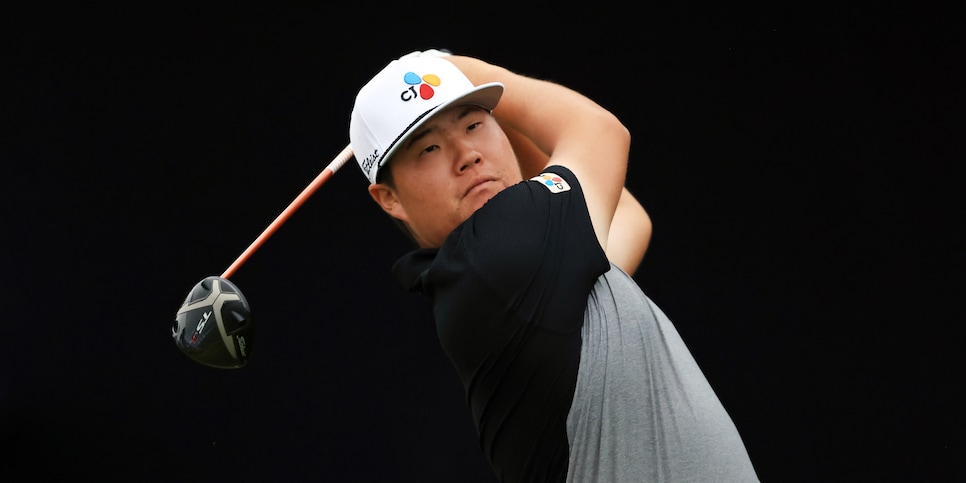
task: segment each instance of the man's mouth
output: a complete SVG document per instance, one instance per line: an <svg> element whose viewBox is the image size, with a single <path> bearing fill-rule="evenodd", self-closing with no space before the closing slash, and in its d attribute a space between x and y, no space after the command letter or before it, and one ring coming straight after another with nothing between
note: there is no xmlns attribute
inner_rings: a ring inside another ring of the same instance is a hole
<svg viewBox="0 0 966 483"><path fill-rule="evenodd" d="M469 196L474 193L482 190L489 186L492 183L496 181L490 178L478 180L472 184L463 197Z"/></svg>

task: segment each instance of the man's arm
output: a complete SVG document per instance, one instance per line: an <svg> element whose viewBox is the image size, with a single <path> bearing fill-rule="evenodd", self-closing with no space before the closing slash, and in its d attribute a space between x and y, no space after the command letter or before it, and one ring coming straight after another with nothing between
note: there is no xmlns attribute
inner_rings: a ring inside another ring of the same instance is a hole
<svg viewBox="0 0 966 483"><path fill-rule="evenodd" d="M652 231L651 219L643 207L627 189L623 188L608 232L608 242L605 252L609 260L629 274L633 275L640 264L648 247ZM549 156L541 150L526 136L508 126L503 126L517 156L525 180L537 175L549 164Z"/></svg>
<svg viewBox="0 0 966 483"><path fill-rule="evenodd" d="M561 85L516 74L504 68L468 57L451 56L446 58L455 65L475 84L498 81L505 85L505 92L494 112L494 116L501 124L527 137L541 151L549 155L548 163L562 165L571 170L580 181L595 233L602 248L607 252L611 226L624 185L630 142L629 132L613 114L580 93Z"/></svg>
<svg viewBox="0 0 966 483"><path fill-rule="evenodd" d="M628 274L633 275L640 264L648 247L652 232L652 222L644 208L628 190L624 187L610 227L608 246L606 252L608 259Z"/></svg>

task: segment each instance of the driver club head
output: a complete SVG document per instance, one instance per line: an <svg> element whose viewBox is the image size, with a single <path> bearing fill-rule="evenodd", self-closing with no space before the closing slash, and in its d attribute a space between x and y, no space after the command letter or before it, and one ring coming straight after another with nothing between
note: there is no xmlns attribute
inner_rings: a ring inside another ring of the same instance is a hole
<svg viewBox="0 0 966 483"><path fill-rule="evenodd" d="M223 277L209 276L201 281L191 290L177 313L172 329L172 336L179 349L195 361L208 366L226 369L243 367L247 363L253 347L254 329L250 314L250 306L238 287Z"/></svg>

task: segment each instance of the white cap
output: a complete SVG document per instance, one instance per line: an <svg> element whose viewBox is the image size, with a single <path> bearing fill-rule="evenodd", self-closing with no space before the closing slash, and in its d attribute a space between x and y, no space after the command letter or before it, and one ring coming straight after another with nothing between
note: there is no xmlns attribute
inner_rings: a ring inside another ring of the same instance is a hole
<svg viewBox="0 0 966 483"><path fill-rule="evenodd" d="M356 159L371 184L376 182L377 174L408 135L418 128L435 114L452 105L472 104L491 110L495 108L503 92L503 84L496 82L476 86L451 62L439 57L410 57L394 60L367 83L358 93L351 116L349 130L350 142Z"/></svg>

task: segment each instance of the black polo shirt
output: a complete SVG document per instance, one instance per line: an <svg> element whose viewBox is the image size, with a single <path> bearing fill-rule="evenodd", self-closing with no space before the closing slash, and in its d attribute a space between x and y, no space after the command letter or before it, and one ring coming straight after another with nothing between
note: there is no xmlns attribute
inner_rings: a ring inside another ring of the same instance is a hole
<svg viewBox="0 0 966 483"><path fill-rule="evenodd" d="M417 250L401 258L393 267L394 274L407 288L432 297L438 338L464 385L483 450L501 481L561 481L566 477L569 451L566 423L575 387L581 347L580 331L588 296L597 278L609 269L609 263L595 236L580 185L568 168L551 166L542 175L510 187L497 195L450 234L441 248Z"/></svg>

